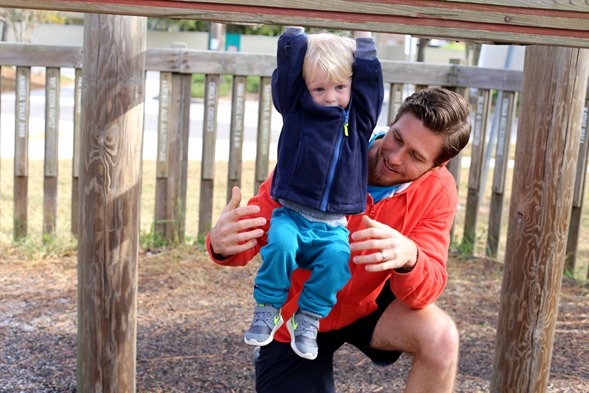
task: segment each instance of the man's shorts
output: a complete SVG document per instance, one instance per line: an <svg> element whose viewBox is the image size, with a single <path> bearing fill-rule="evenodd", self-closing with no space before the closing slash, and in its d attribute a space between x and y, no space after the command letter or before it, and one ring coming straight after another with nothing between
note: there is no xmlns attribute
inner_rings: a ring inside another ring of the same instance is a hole
<svg viewBox="0 0 589 393"><path fill-rule="evenodd" d="M376 325L385 309L394 300L394 296L391 292L388 281L377 301L378 309L374 312L341 329L318 334L319 355L315 360L303 359L294 353L289 343L274 341L260 349L259 356L256 361L256 392L261 393L302 393L336 393L333 370L333 355L345 342L355 346L373 361L376 365L385 366L393 363L401 356L400 352L376 350L369 347L370 342Z"/></svg>

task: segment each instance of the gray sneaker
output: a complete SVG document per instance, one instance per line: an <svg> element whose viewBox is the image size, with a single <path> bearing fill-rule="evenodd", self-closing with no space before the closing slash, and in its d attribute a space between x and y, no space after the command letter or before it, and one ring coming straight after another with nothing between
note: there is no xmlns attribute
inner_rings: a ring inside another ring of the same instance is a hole
<svg viewBox="0 0 589 393"><path fill-rule="evenodd" d="M275 332L282 326L283 322L281 315L281 310L274 307L268 304L260 304L255 307L253 321L250 327L246 332L244 338L245 343L249 345L260 346L264 346L270 343L273 339Z"/></svg>
<svg viewBox="0 0 589 393"><path fill-rule="evenodd" d="M291 347L298 356L312 360L316 358L318 354L318 346L316 341L319 324L320 316L306 311L297 310L295 314L287 321L287 328L291 337Z"/></svg>

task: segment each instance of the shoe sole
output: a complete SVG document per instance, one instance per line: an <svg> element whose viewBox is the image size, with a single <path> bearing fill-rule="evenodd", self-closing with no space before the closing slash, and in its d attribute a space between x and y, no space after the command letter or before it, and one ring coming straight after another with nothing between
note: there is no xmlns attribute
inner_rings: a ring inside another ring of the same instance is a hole
<svg viewBox="0 0 589 393"><path fill-rule="evenodd" d="M289 319L286 324L287 330L288 330L291 337L291 347L296 354L301 357L309 360L313 360L317 358L317 354L305 353L301 352L297 347L295 343L295 337L294 330L292 326L291 319Z"/></svg>
<svg viewBox="0 0 589 393"><path fill-rule="evenodd" d="M250 339L248 340L244 335L244 342L249 345L256 346L264 346L268 344L273 340L275 332L282 326L284 322L281 316L278 322L279 323L277 323L267 339L263 341L260 342L255 339Z"/></svg>

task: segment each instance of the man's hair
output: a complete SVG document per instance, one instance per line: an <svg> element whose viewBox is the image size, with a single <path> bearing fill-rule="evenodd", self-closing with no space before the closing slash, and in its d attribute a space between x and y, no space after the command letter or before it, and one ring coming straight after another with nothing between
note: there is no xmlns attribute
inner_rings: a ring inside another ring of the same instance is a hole
<svg viewBox="0 0 589 393"><path fill-rule="evenodd" d="M311 79L319 66L326 74L329 80L337 82L344 81L352 76L352 67L354 60L354 54L356 46L353 38L327 33L319 33L308 35L308 44L303 66L303 77L306 81Z"/></svg>
<svg viewBox="0 0 589 393"><path fill-rule="evenodd" d="M468 144L472 127L469 119L470 109L470 104L460 95L449 90L441 88L427 88L413 94L406 98L397 113L393 124L397 122L404 114L411 114L423 122L424 126L434 132L435 134L444 135L444 142L440 154L433 164L437 166L449 160L454 157Z"/></svg>

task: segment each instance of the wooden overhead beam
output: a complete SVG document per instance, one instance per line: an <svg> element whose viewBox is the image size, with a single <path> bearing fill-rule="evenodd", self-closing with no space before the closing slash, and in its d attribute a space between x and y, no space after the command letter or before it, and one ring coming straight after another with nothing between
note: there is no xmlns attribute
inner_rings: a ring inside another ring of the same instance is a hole
<svg viewBox="0 0 589 393"><path fill-rule="evenodd" d="M533 44L589 48L589 4L582 0L547 0L542 2L527 0L456 0L452 1L430 0L335 0L327 1L305 0L282 2L270 0L226 0L214 1L188 0L114 0L99 1L64 0L0 0L0 6L18 8L40 9L90 13L99 13L182 19L204 20L232 24L285 24L348 30L369 30L375 32L406 34L415 36L498 44Z"/></svg>

